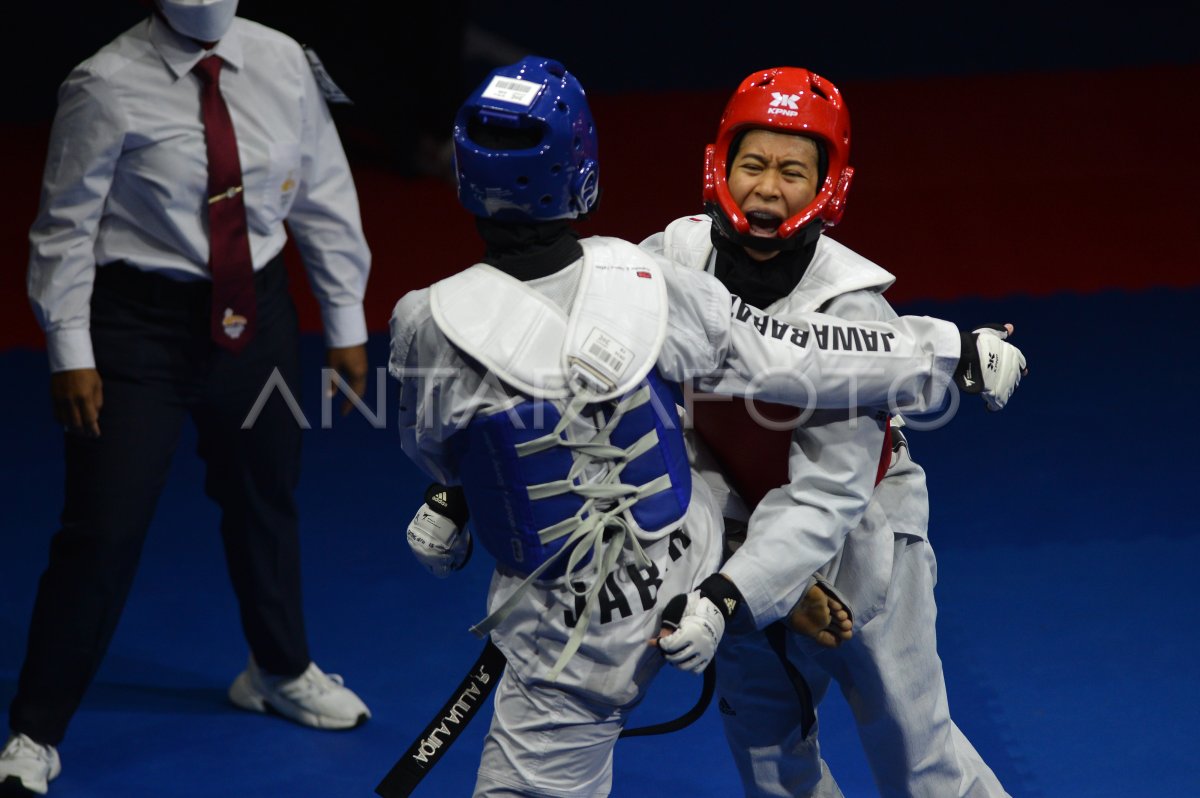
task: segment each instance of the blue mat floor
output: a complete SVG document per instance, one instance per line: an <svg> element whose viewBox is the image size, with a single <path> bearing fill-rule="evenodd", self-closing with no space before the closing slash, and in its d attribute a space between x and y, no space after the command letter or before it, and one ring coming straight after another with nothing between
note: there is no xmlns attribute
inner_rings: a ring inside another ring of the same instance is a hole
<svg viewBox="0 0 1200 798"><path fill-rule="evenodd" d="M1196 637L1200 529L1191 503L1200 472L1200 426L1192 411L1200 386L1184 323L1200 305L1200 289L913 305L900 310L937 315L962 323L1013 320L1033 370L1009 409L994 417L969 401L949 426L911 436L915 454L929 472L933 510L931 538L939 556L939 635L954 718L1015 797L1200 796L1200 765L1194 727L1200 715L1200 640ZM307 617L313 654L324 670L342 673L375 712L371 723L350 733L315 732L230 707L223 693L247 658L220 547L215 509L204 499L191 429L181 443L125 614L110 652L61 749L64 770L51 795L69 796L367 796L456 684L482 646L465 629L481 617L490 564L482 554L453 579L438 581L418 569L402 537L426 482L399 450L393 411L384 430L355 415L319 429L320 343L305 339L306 411L315 428L306 434L301 493ZM4 444L0 488L4 530L0 561L0 704L6 707L15 689L34 592L61 503L61 442L46 400L44 354L0 352L7 390L0 397ZM672 736L621 741L616 752L614 796L727 796L740 794L714 707L693 727ZM848 711L839 695L830 695L822 709L823 750L847 797L876 795ZM416 793L431 796L469 795L488 713L486 709ZM672 717L692 705L700 680L667 670L638 714L638 724ZM386 341L370 342L374 365L383 366Z"/></svg>

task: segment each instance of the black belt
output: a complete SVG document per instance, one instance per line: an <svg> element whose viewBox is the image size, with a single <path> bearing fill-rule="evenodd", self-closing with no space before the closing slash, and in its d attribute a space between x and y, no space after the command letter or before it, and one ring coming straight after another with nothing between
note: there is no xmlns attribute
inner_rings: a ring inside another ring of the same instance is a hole
<svg viewBox="0 0 1200 798"><path fill-rule="evenodd" d="M146 304L176 306L208 305L211 301L212 281L206 278L190 280L172 278L163 272L149 271L134 266L124 261L115 261L98 267L96 275L96 286L104 290L112 290L122 295ZM261 297L287 288L287 274L282 251L254 274L255 293Z"/></svg>
<svg viewBox="0 0 1200 798"><path fill-rule="evenodd" d="M801 709L801 730L803 739L807 739L816 723L816 713L811 691L804 677L788 657L786 641L788 632L782 622L776 621L766 627L764 631L767 641L776 655L795 693Z"/></svg>

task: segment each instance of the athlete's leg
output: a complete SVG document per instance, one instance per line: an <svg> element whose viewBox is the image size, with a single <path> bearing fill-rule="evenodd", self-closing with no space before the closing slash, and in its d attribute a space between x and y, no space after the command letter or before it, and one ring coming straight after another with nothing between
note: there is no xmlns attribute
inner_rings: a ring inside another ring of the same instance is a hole
<svg viewBox="0 0 1200 798"><path fill-rule="evenodd" d="M817 668L807 678L798 680L799 673L788 670L776 651L784 636L796 637L777 625L772 630L726 635L719 648L717 658L717 681L720 711L727 739L747 796L753 798L839 798L842 794L820 755L816 706L826 692L830 679Z"/></svg>
<svg viewBox="0 0 1200 798"><path fill-rule="evenodd" d="M855 716L863 746L881 797L900 796L920 798L989 798L1008 795L985 762L951 720L942 665L937 653L936 608L933 592L936 565L932 548L923 539L901 535L895 538L892 579L885 609L858 630L853 640L836 651L817 653L816 660L836 678Z"/></svg>

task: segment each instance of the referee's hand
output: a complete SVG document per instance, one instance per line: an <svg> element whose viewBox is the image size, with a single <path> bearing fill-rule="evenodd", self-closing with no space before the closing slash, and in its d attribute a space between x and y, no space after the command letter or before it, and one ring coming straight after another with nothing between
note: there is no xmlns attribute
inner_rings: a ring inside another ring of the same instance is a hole
<svg viewBox="0 0 1200 798"><path fill-rule="evenodd" d="M357 398L361 399L366 389L368 373L368 362L365 344L340 348L331 347L326 351L326 365L337 373ZM352 408L352 402L348 397L341 406L341 415L346 416ZM332 398L336 393L336 386L331 382L326 388L328 395Z"/></svg>
<svg viewBox="0 0 1200 798"><path fill-rule="evenodd" d="M93 438L99 437L100 431L98 420L103 401L102 381L96 368L59 371L51 375L50 390L54 414L57 421L63 425L65 431Z"/></svg>

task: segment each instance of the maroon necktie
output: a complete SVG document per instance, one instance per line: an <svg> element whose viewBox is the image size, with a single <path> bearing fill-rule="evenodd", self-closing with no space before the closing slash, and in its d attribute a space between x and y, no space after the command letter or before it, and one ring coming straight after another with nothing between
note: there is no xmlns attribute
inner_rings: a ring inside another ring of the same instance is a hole
<svg viewBox="0 0 1200 798"><path fill-rule="evenodd" d="M219 80L222 60L216 55L202 58L194 68L202 83L201 108L205 131L208 165L208 206L210 246L209 266L213 285L211 316L211 336L216 344L235 353L240 352L255 335L256 305L252 259L247 226L241 170L235 133L230 114L220 91Z"/></svg>

